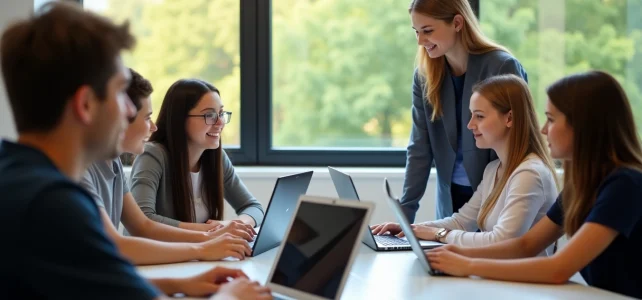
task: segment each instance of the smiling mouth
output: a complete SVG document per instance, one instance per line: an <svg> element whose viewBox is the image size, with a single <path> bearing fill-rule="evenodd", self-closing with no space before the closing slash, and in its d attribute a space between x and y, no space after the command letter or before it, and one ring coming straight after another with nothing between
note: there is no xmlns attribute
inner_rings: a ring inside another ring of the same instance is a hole
<svg viewBox="0 0 642 300"><path fill-rule="evenodd" d="M207 133L206 135L210 137L220 137L220 133Z"/></svg>
<svg viewBox="0 0 642 300"><path fill-rule="evenodd" d="M435 49L437 45L432 45L434 46L426 47L427 52L428 51L431 51Z"/></svg>

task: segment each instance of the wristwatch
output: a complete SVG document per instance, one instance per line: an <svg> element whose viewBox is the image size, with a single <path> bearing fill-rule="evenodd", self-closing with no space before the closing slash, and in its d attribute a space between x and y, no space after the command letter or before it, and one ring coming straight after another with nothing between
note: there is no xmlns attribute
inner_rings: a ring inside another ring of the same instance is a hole
<svg viewBox="0 0 642 300"><path fill-rule="evenodd" d="M436 241L437 241L441 242L443 238L445 238L450 231L451 230L449 230L445 228L441 228L435 233L435 237Z"/></svg>

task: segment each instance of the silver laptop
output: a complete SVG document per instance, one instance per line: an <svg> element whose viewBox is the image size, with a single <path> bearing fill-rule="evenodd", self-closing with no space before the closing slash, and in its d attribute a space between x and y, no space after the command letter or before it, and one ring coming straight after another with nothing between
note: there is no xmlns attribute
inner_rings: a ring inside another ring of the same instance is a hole
<svg viewBox="0 0 642 300"><path fill-rule="evenodd" d="M375 251L397 251L402 250L407 251L412 249L406 238L400 238L393 235L373 235L370 230L363 237L362 242ZM342 199L359 200L359 198L351 176L332 167L328 167L328 170L338 195ZM421 247L425 249L429 249L443 245L442 243L431 241L420 241Z"/></svg>
<svg viewBox="0 0 642 300"><path fill-rule="evenodd" d="M250 244L252 251L251 256L256 256L280 245L287 231L288 222L292 215L301 195L306 194L310 182L313 175L313 170L312 171L279 177L276 182L271 198L265 213L265 217L262 225L255 238Z"/></svg>
<svg viewBox="0 0 642 300"><path fill-rule="evenodd" d="M446 275L446 274L432 268L420 244L420 242L413 232L411 225L404 214L400 203L397 197L392 194L387 178L384 178L384 190L387 195L387 201L395 214L398 221L409 242L412 249L420 262L421 265L424 270L431 275Z"/></svg>
<svg viewBox="0 0 642 300"><path fill-rule="evenodd" d="M269 274L266 284L273 292L274 299L339 299L341 295L352 265L359 250L361 235L368 230L367 225L374 207L374 203L367 203L303 195L300 199L294 216L289 223L287 236L280 245L275 261Z"/></svg>

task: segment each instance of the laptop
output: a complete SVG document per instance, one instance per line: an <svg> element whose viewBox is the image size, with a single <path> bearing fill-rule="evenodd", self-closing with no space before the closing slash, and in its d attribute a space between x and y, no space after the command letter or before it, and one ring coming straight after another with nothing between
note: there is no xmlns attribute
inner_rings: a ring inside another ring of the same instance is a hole
<svg viewBox="0 0 642 300"><path fill-rule="evenodd" d="M373 203L351 201L303 195L300 200L293 218L289 221L287 237L283 240L268 277L266 284L272 291L275 299L339 299L341 295L352 265L359 250L360 240L363 232L368 230L367 225L374 207Z"/></svg>
<svg viewBox="0 0 642 300"><path fill-rule="evenodd" d="M402 250L407 251L412 249L406 238L400 238L393 235L373 235L370 230L368 233L364 234L362 242L375 251L398 251ZM328 167L329 172L339 198L344 199L359 200L359 198L351 176L332 167ZM429 249L443 245L442 243L431 241L421 241L420 243L422 248Z"/></svg>
<svg viewBox="0 0 642 300"><path fill-rule="evenodd" d="M306 194L310 182L314 171L312 171L290 175L277 178L275 186L269 203L265 215L262 225L255 238L250 244L252 251L251 256L256 256L278 246L281 242L286 233L288 222L294 212L300 196Z"/></svg>
<svg viewBox="0 0 642 300"><path fill-rule="evenodd" d="M420 242L413 232L411 225L403 212L399 199L392 194L387 178L384 178L384 189L387 195L388 201L389 204L395 214L398 221L409 242L412 249L420 262L423 269L430 275L447 275L444 273L432 268L420 244Z"/></svg>

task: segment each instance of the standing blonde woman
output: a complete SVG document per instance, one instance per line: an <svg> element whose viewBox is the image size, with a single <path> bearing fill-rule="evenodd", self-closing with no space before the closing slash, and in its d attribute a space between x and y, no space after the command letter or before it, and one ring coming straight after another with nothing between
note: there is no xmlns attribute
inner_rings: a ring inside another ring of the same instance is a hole
<svg viewBox="0 0 642 300"><path fill-rule="evenodd" d="M447 218L413 225L413 230L419 238L463 246L475 247L488 245L523 235L542 218L553 204L558 193L554 167L538 124L531 95L525 81L513 74L500 75L486 79L473 87L473 94L470 100L470 110L473 114L467 126L472 132L476 141L476 146L481 149L491 149L500 157L486 166L481 183L470 200L458 212ZM402 235L400 226L395 223L387 223L372 229L375 234L389 233ZM549 245L540 255L552 254L553 246Z"/></svg>
<svg viewBox="0 0 642 300"><path fill-rule="evenodd" d="M497 74L514 74L527 81L527 75L519 62L503 47L493 42L484 36L468 0L412 0L409 9L412 25L416 33L418 45L417 62L413 84L412 129L407 152L406 172L401 201L408 219L413 222L421 199L425 192L431 168L434 162L437 172L437 218L443 218L451 215L470 199L481 181L486 165L498 157L489 149L480 149L475 146L475 141L471 131L466 130L466 125L471 116L468 108L473 86L480 81Z"/></svg>

